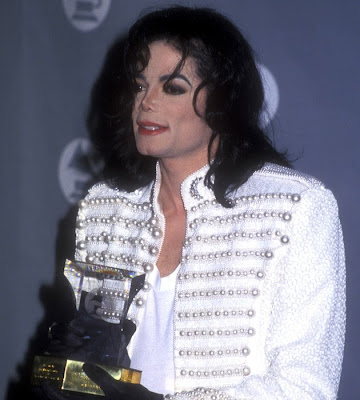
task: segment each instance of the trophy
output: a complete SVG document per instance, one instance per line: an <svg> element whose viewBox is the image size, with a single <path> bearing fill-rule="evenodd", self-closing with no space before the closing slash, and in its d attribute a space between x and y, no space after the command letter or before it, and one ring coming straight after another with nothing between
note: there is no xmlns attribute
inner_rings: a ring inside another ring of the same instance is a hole
<svg viewBox="0 0 360 400"><path fill-rule="evenodd" d="M143 287L145 275L133 271L74 261L66 260L64 274L72 288L77 311L76 319L85 329L89 340L77 349L70 349L70 353L62 354L36 356L33 365L32 383L37 386L44 380L52 381L57 387L66 390L99 395L103 395L101 388L91 381L83 371L82 367L85 362L95 363L104 369L114 378L125 382L140 383L141 372L130 368L130 360L127 353L126 347L135 331L135 325L126 318L129 307L136 294Z"/></svg>

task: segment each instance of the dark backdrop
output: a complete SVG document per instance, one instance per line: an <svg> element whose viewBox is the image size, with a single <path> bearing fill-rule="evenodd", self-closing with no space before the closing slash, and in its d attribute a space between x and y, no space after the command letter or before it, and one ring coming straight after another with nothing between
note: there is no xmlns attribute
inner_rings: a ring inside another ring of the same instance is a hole
<svg viewBox="0 0 360 400"><path fill-rule="evenodd" d="M64 256L71 255L73 213L69 212L100 167L93 156L86 137L85 117L91 88L100 69L108 47L118 34L124 33L144 8L155 5L171 4L175 2L106 0L84 0L89 7L87 11L80 7L83 0L0 0L0 69L1 91L0 123L1 135L0 157L1 199L1 316L0 398L5 396L9 379L16 379L17 369L24 361L31 339L44 315L44 299ZM270 111L273 111L277 143L288 148L294 156L302 155L295 163L296 168L322 179L338 199L346 246L348 283L348 311L347 338L340 399L357 399L359 395L359 349L360 325L358 314L360 275L356 259L359 236L359 150L358 117L360 106L360 82L358 76L360 69L360 1L312 0L264 0L180 1L175 3L212 6L229 16L243 29L270 75L266 74L270 95L268 99Z"/></svg>

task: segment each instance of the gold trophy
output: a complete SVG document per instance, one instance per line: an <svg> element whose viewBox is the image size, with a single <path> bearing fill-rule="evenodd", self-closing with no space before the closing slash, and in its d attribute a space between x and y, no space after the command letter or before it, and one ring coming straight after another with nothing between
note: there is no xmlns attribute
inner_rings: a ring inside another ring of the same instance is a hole
<svg viewBox="0 0 360 400"><path fill-rule="evenodd" d="M60 389L99 395L105 395L100 387L90 380L81 368L85 362L92 362L103 368L113 377L121 381L132 383L140 383L141 372L130 368L130 360L127 354L126 346L135 330L135 325L126 318L129 307L137 292L143 287L145 275L137 273L133 271L74 261L66 260L65 264L64 273L73 290L77 312L76 318L83 323L89 337L89 341L65 357L51 354L36 356L33 364L32 383L39 386L43 380L51 381Z"/></svg>

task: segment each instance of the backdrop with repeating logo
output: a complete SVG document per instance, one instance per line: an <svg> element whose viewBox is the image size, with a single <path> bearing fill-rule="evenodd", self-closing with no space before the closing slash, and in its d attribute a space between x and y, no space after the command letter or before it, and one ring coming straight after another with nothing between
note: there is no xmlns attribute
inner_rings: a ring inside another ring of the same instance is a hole
<svg viewBox="0 0 360 400"><path fill-rule="evenodd" d="M345 239L348 281L348 316L346 349L339 399L353 399L360 391L358 357L360 353L360 324L358 314L360 274L356 260L360 225L358 208L359 188L359 155L358 115L360 107L360 72L359 36L360 3L355 1L344 2L315 0L311 2L276 0L169 1L81 0L9 0L0 2L1 84L1 203L2 207L1 252L1 333L0 396L6 396L9 385L21 373L39 325L49 323L44 319L53 281L61 269L65 257L71 257L74 237L73 226L77 202L95 180L103 165L88 139L85 121L91 89L100 71L108 48L119 35L123 35L144 9L172 3L214 7L228 16L241 28L255 49L264 86L267 109L262 118L263 126L272 123L278 148L288 148L295 161L296 168L319 178L333 191L338 201Z"/></svg>

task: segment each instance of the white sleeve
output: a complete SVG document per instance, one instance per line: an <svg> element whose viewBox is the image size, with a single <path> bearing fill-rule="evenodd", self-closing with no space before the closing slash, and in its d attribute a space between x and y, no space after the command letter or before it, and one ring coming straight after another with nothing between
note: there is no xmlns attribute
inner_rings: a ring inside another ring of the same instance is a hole
<svg viewBox="0 0 360 400"><path fill-rule="evenodd" d="M291 241L277 292L273 302L270 328L267 335L265 350L269 362L269 367L265 375L256 375L245 377L237 387L220 390L200 388L190 392L177 393L166 397L178 400L193 398L208 400L222 399L283 400L325 400L336 399L340 376L343 354L345 327L345 264L343 242L336 201L331 192L321 187L307 189L303 194L300 203L293 209Z"/></svg>

